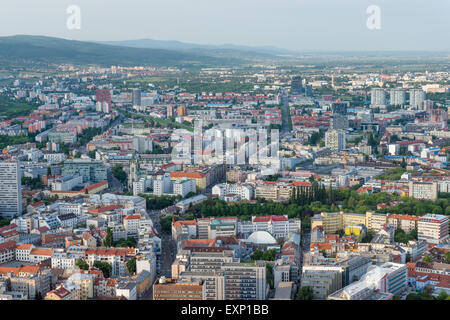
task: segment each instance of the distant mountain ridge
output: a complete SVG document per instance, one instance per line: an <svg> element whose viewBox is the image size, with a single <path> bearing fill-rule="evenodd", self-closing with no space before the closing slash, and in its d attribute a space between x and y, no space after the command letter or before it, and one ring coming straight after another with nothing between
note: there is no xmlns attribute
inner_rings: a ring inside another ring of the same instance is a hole
<svg viewBox="0 0 450 320"><path fill-rule="evenodd" d="M199 66L224 65L239 64L243 62L240 59L232 57L219 57L211 55L202 54L198 52L190 52L151 48L138 48L97 43L42 36L20 35L14 36L0 37L0 60L4 63L22 61L28 61L48 63L65 63L91 65L101 65L105 66L116 65L142 65L165 66Z"/></svg>
<svg viewBox="0 0 450 320"><path fill-rule="evenodd" d="M173 40L156 40L147 38L147 39L126 40L120 41L103 41L98 43L120 46L139 48L165 49L172 50L195 50L199 49L208 50L232 50L264 54L275 55L298 54L298 52L293 51L272 46L247 46L230 44L216 45L206 45L184 42Z"/></svg>

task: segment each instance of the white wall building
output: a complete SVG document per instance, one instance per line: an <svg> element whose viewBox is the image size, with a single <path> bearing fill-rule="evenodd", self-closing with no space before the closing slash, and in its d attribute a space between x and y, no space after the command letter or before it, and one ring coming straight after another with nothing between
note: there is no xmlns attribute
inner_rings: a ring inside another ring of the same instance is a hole
<svg viewBox="0 0 450 320"><path fill-rule="evenodd" d="M74 187L79 186L83 184L83 177L81 176L66 177L62 177L58 179L53 180L52 185L52 191L71 191Z"/></svg>
<svg viewBox="0 0 450 320"><path fill-rule="evenodd" d="M424 240L430 243L438 244L449 238L449 216L431 214L427 214L427 215L420 217L418 224L418 240Z"/></svg>
<svg viewBox="0 0 450 320"><path fill-rule="evenodd" d="M328 130L325 134L325 145L326 147L336 151L340 151L346 147L346 135L344 131L334 130Z"/></svg>
<svg viewBox="0 0 450 320"><path fill-rule="evenodd" d="M237 195L239 196L241 200L252 200L254 195L254 191L252 186L248 184L233 184L223 183L225 184L221 184L215 185L212 189L212 193L213 195L217 195L220 199L224 199L226 195L233 194Z"/></svg>
<svg viewBox="0 0 450 320"><path fill-rule="evenodd" d="M380 88L373 88L371 91L371 105L377 106L386 105L386 94L384 90Z"/></svg>
<svg viewBox="0 0 450 320"><path fill-rule="evenodd" d="M184 179L178 179L173 182L173 193L176 195L180 195L184 198L188 193L193 192L191 193L196 193L196 181L193 179L182 178Z"/></svg>
<svg viewBox="0 0 450 320"><path fill-rule="evenodd" d="M47 160L47 162L51 164L54 163L60 163L64 161L65 159L65 154L63 153L45 153L43 157L44 157L45 160Z"/></svg>
<svg viewBox="0 0 450 320"><path fill-rule="evenodd" d="M19 162L9 162L5 161L0 163L0 216L4 218L12 218L17 215L22 215L22 191L21 182L20 167Z"/></svg>
<svg viewBox="0 0 450 320"><path fill-rule="evenodd" d="M150 152L153 150L153 140L149 137L141 135L137 135L133 137L133 149L137 152L139 153Z"/></svg>
<svg viewBox="0 0 450 320"><path fill-rule="evenodd" d="M424 91L421 89L413 89L409 91L410 97L410 106L417 109L422 109L422 105L425 99L426 99L426 95Z"/></svg>
<svg viewBox="0 0 450 320"><path fill-rule="evenodd" d="M172 182L170 178L170 174L163 174L165 175L160 175L155 178L153 185L153 193L158 196L169 193L172 193Z"/></svg>

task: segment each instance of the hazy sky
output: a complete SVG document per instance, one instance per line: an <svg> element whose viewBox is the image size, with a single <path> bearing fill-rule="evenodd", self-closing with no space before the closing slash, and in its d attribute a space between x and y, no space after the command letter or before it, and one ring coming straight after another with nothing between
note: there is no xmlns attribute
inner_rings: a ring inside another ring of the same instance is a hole
<svg viewBox="0 0 450 320"><path fill-rule="evenodd" d="M176 40L204 44L268 45L297 50L450 50L450 0L187 0L0 0L0 36L20 34L46 35L81 40L124 40L146 38L161 40ZM66 10L69 5L78 5L81 10L81 30L67 30L66 23L68 16ZM369 30L365 24L369 16L365 11L369 5L378 5L381 10L381 30Z"/></svg>

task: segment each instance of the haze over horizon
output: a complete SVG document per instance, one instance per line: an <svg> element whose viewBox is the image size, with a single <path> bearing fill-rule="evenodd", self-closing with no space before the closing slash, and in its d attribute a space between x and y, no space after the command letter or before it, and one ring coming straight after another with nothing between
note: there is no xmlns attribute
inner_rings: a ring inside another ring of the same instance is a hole
<svg viewBox="0 0 450 320"><path fill-rule="evenodd" d="M118 0L41 0L37 2L33 0L3 0L0 12L0 37L21 34L39 35L86 41L114 41L144 39L171 40L204 45L219 45L228 44L248 46L269 46L298 51L450 51L450 45L448 36L450 29L448 18L450 14L450 1L434 0L398 0L394 1L380 0L280 0L276 1L260 0L236 0L220 1L197 0L193 1L173 0L152 0L144 2L140 0L129 0L125 3ZM69 30L66 26L68 15L65 11L69 5L78 5L81 9L81 30ZM369 30L365 24L369 15L365 11L369 5L378 5L381 10L381 30Z"/></svg>

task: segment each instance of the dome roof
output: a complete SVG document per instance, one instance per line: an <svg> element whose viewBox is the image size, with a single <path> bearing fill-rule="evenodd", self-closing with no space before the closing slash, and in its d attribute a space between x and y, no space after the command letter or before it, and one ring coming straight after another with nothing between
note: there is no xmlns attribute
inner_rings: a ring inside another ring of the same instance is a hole
<svg viewBox="0 0 450 320"><path fill-rule="evenodd" d="M255 232L254 232L248 237L247 242L250 242L256 244L277 244L277 242L275 238L269 233L265 231L257 231Z"/></svg>

